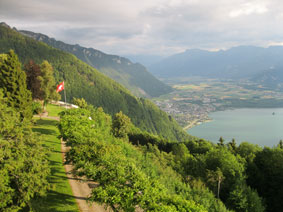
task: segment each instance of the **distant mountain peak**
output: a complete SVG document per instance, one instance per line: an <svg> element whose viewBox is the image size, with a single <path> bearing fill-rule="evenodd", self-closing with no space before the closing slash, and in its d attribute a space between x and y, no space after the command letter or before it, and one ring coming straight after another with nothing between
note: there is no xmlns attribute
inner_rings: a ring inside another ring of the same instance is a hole
<svg viewBox="0 0 283 212"><path fill-rule="evenodd" d="M240 79L246 79L252 77L257 74L272 67L276 68L283 67L283 46L271 47L266 48L254 46L250 46L239 46L233 47L224 51L209 51L197 49L188 50L185 52L173 55L149 67L150 71L157 76L163 78L182 77L201 76L199 77L217 78Z"/></svg>
<svg viewBox="0 0 283 212"><path fill-rule="evenodd" d="M34 40L41 41L53 47L70 53L74 55L91 66L97 69L109 77L123 85L134 93L135 95L145 97L155 97L171 92L172 88L157 79L150 73L146 69L143 65L137 63L133 63L127 58L116 55L110 55L96 49L83 47L78 44L73 45L64 43L64 42L56 40L40 33L36 33L24 30L20 30L19 32L26 36L33 38Z"/></svg>

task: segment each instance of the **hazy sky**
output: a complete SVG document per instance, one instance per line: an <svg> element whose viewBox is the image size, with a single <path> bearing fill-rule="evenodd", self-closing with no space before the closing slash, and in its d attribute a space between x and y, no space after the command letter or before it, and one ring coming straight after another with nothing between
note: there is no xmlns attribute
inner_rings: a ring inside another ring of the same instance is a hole
<svg viewBox="0 0 283 212"><path fill-rule="evenodd" d="M250 45L265 46L283 44L283 0L277 0L153 0L0 0L0 22L5 22L13 27L42 33L71 44L79 44L86 47L92 47L108 53L124 55L136 54L169 55L189 49L196 48L215 50L240 45Z"/></svg>

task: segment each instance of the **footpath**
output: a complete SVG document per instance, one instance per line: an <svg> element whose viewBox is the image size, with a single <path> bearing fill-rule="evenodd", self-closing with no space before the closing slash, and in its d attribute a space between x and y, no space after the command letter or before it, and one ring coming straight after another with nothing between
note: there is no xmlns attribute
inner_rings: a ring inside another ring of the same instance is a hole
<svg viewBox="0 0 283 212"><path fill-rule="evenodd" d="M92 188L96 186L97 185L95 182L83 179L84 178L74 177L72 173L73 167L73 166L69 164L65 164L65 155L67 151L68 153L69 147L66 147L65 143L61 138L61 145L62 159L64 166L67 178L72 190L74 198L75 198L81 212L108 212L108 210L105 210L103 206L96 203L87 202L87 198L91 193ZM54 120L60 121L60 118L56 116L48 116L48 112L41 115L42 116L36 115L35 117Z"/></svg>

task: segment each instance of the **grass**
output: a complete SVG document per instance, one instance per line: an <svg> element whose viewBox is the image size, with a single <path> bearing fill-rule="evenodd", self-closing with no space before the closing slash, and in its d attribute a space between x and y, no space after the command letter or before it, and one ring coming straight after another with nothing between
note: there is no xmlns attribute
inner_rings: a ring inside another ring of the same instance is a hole
<svg viewBox="0 0 283 212"><path fill-rule="evenodd" d="M48 112L48 116L54 116L52 117L57 116L58 116L58 112L59 114L60 112L65 110L65 108L61 106L50 104L49 103L46 107L46 109Z"/></svg>
<svg viewBox="0 0 283 212"><path fill-rule="evenodd" d="M33 131L38 133L42 136L43 142L45 147L50 149L49 162L51 170L51 174L49 177L49 181L51 184L51 190L49 190L46 197L39 198L34 200L32 204L34 211L43 212L52 212L56 211L61 212L74 212L79 210L74 197L66 175L62 160L61 145L60 139L58 138L59 132L57 127L58 121L42 118L44 119L35 119L36 123L37 124L33 127ZM53 111L59 111L54 109L56 107L52 107Z"/></svg>

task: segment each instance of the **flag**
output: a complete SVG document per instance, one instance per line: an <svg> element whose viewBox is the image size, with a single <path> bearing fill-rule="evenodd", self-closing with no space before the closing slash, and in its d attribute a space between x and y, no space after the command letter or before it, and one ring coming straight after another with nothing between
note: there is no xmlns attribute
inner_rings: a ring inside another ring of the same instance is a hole
<svg viewBox="0 0 283 212"><path fill-rule="evenodd" d="M56 89L56 92L60 92L60 91L64 90L64 81L58 85Z"/></svg>

